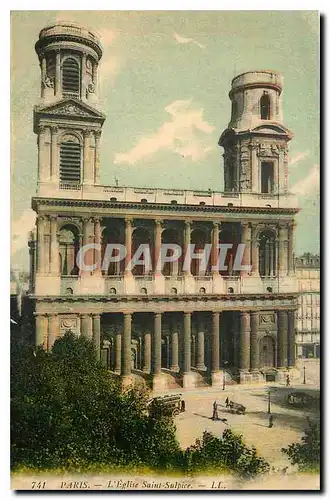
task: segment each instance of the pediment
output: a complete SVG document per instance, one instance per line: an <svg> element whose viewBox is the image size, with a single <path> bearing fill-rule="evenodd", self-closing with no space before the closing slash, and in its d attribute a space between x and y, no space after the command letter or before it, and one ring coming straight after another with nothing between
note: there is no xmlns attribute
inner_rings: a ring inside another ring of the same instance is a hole
<svg viewBox="0 0 330 500"><path fill-rule="evenodd" d="M251 131L263 134L272 134L283 135L283 134L288 136L291 138L293 135L291 131L287 128L281 124L275 123L271 123L267 124L263 124L259 126L253 128Z"/></svg>
<svg viewBox="0 0 330 500"><path fill-rule="evenodd" d="M85 119L90 119L104 122L105 118L105 115L83 102L73 99L65 99L54 104L46 106L40 106L35 108L35 113L40 116L55 117L62 116L60 117L65 117Z"/></svg>

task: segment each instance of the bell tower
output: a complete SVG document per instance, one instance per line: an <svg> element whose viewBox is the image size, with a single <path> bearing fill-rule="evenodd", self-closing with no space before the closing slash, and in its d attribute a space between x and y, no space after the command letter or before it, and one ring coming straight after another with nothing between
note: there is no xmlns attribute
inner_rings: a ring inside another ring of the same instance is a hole
<svg viewBox="0 0 330 500"><path fill-rule="evenodd" d="M41 30L35 49L38 56L41 70L41 90L39 103L34 109L34 131L38 138L38 195L54 195L59 189L67 191L78 190L83 186L99 184L99 146L102 127L105 117L98 109L98 66L103 52L97 35L82 26L69 22L61 22Z"/></svg>
<svg viewBox="0 0 330 500"><path fill-rule="evenodd" d="M267 70L246 72L232 79L232 87L229 93L229 97L232 103L231 118L227 129L222 133L218 144L224 148L224 191L256 194L273 195L286 194L288 189L288 143L294 135L283 124L281 95L283 83L283 78L279 73Z"/></svg>

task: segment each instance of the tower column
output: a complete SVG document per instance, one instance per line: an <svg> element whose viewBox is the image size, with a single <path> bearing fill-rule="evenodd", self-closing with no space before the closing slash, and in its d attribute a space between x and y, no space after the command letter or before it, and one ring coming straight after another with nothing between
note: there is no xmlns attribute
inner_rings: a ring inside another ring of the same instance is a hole
<svg viewBox="0 0 330 500"><path fill-rule="evenodd" d="M55 95L57 98L61 97L61 56L59 48L56 52L56 60L55 79Z"/></svg>
<svg viewBox="0 0 330 500"><path fill-rule="evenodd" d="M48 351L51 351L55 341L59 334L59 318L57 314L53 314L49 316L48 321L49 322L47 348Z"/></svg>
<svg viewBox="0 0 330 500"><path fill-rule="evenodd" d="M39 215L37 219L37 234L38 250L37 257L38 255L37 264L38 262L37 268L38 272L42 274L45 273L45 217L40 215Z"/></svg>
<svg viewBox="0 0 330 500"><path fill-rule="evenodd" d="M43 55L41 61L41 97L44 98L45 94L45 85L47 70L47 63L45 55Z"/></svg>
<svg viewBox="0 0 330 500"><path fill-rule="evenodd" d="M125 264L125 275L131 275L131 264L130 264L132 256L132 223L131 219L127 218L125 220L125 245L126 249Z"/></svg>
<svg viewBox="0 0 330 500"><path fill-rule="evenodd" d="M153 267L155 275L161 275L162 273L162 264L160 260L161 254L161 244L162 232L162 228L161 223L163 222L159 220L155 220L155 244L154 249L155 247L154 254L154 267Z"/></svg>
<svg viewBox="0 0 330 500"><path fill-rule="evenodd" d="M187 262L187 266L185 270L183 272L184 274L189 275L191 274L191 266L190 251L191 233L191 222L189 221L185 221L184 234L184 260L183 265L186 261Z"/></svg>
<svg viewBox="0 0 330 500"><path fill-rule="evenodd" d="M94 169L94 183L96 184L100 184L100 141L101 131L96 131L94 132L95 144L95 148Z"/></svg>
<svg viewBox="0 0 330 500"><path fill-rule="evenodd" d="M95 244L99 247L94 249L94 263L96 263L96 268L94 272L96 274L101 274L101 263L102 265L101 258L101 223L100 218L95 218L94 221L94 226Z"/></svg>
<svg viewBox="0 0 330 500"><path fill-rule="evenodd" d="M242 243L245 245L244 250L242 261L242 265L247 266L251 265L251 228L249 224L247 223L243 223L241 224L242 230ZM244 277L249 275L249 271L245 270L241 270L241 276Z"/></svg>
<svg viewBox="0 0 330 500"><path fill-rule="evenodd" d="M58 127L56 126L52 126L51 129L51 178L52 182L58 182L59 180L58 163Z"/></svg>
<svg viewBox="0 0 330 500"><path fill-rule="evenodd" d="M259 364L258 340L258 333L259 317L259 313L254 311L251 314L250 318L251 322L251 335L250 340L251 344L250 359L250 364L251 370L255 370L258 368Z"/></svg>
<svg viewBox="0 0 330 500"><path fill-rule="evenodd" d="M150 373L151 369L151 336L150 332L146 332L144 335L144 340L143 345L144 349L143 364L143 371L146 373Z"/></svg>
<svg viewBox="0 0 330 500"><path fill-rule="evenodd" d="M254 276L258 276L259 274L259 249L257 235L257 227L254 225L252 225L251 244L251 253L252 275Z"/></svg>
<svg viewBox="0 0 330 500"><path fill-rule="evenodd" d="M295 225L294 223L289 225L288 232L288 273L292 275L294 271L294 247L295 231L296 223Z"/></svg>
<svg viewBox="0 0 330 500"><path fill-rule="evenodd" d="M101 335L100 326L100 315L98 314L94 314L93 317L93 342L95 347L97 360L101 359L100 358L100 339Z"/></svg>
<svg viewBox="0 0 330 500"><path fill-rule="evenodd" d="M212 274L219 274L219 269L217 269L218 255L218 248L217 248L219 240L219 223L213 223L212 235L212 239L211 258L211 270Z"/></svg>
<svg viewBox="0 0 330 500"><path fill-rule="evenodd" d="M257 154L258 146L257 144L252 143L250 147L251 147L251 163L252 183L252 193L258 193L259 191L259 181L258 162L258 158Z"/></svg>
<svg viewBox="0 0 330 500"><path fill-rule="evenodd" d="M60 272L59 267L59 248L57 234L57 216L50 216L50 220L51 242L51 260L50 264L51 274L55 276L58 276Z"/></svg>
<svg viewBox="0 0 330 500"><path fill-rule="evenodd" d="M281 310L277 312L278 322L278 326L277 349L277 368L285 368L287 365L287 338L288 322L288 318L287 311Z"/></svg>
<svg viewBox="0 0 330 500"><path fill-rule="evenodd" d="M39 126L39 133L37 142L38 144L38 181L43 182L50 179L50 173L49 156L46 150L49 146L48 143L46 146L46 134L47 130L45 126Z"/></svg>
<svg viewBox="0 0 330 500"><path fill-rule="evenodd" d="M279 274L282 275L286 274L287 268L287 228L284 226L280 226L279 229Z"/></svg>
<svg viewBox="0 0 330 500"><path fill-rule="evenodd" d="M121 370L121 374L124 379L131 376L131 329L132 313L124 313L124 330L122 342L122 355Z"/></svg>
<svg viewBox="0 0 330 500"><path fill-rule="evenodd" d="M81 62L81 99L85 100L86 98L86 54L87 53L83 52Z"/></svg>
<svg viewBox="0 0 330 500"><path fill-rule="evenodd" d="M294 367L296 363L295 354L295 311L288 311L288 366L290 367Z"/></svg>
<svg viewBox="0 0 330 500"><path fill-rule="evenodd" d="M249 370L250 366L250 312L241 312L240 315L240 370Z"/></svg>
<svg viewBox="0 0 330 500"><path fill-rule="evenodd" d="M91 184L92 182L91 176L90 173L90 160L89 156L90 142L90 138L91 130L87 129L83 131L84 142L83 151L83 183L86 184Z"/></svg>

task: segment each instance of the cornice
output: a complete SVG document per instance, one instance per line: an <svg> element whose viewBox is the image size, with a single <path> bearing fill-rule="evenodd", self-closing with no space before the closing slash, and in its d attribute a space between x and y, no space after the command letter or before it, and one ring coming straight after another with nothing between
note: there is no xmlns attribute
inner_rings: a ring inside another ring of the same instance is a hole
<svg viewBox="0 0 330 500"><path fill-rule="evenodd" d="M292 215L297 213L301 210L297 208L257 207L239 206L235 207L221 206L217 206L178 204L147 203L143 204L136 202L114 202L103 200L79 200L55 198L32 197L32 209L37 210L39 204L56 207L97 208L132 209L144 211L151 211L155 210L159 211L176 213L185 212L189 212L214 213L218 212L247 214L256 213L265 215L276 214Z"/></svg>

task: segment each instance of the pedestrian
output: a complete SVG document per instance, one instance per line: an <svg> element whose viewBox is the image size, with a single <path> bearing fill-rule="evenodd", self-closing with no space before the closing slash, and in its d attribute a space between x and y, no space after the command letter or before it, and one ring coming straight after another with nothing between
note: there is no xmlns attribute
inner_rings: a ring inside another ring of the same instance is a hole
<svg viewBox="0 0 330 500"><path fill-rule="evenodd" d="M290 386L290 378L289 374L287 374L286 379L286 385L287 387Z"/></svg>
<svg viewBox="0 0 330 500"><path fill-rule="evenodd" d="M181 412L185 412L185 402L183 399L181 402Z"/></svg>
<svg viewBox="0 0 330 500"><path fill-rule="evenodd" d="M269 417L269 423L268 427L271 428L273 427L273 417L271 414Z"/></svg>
<svg viewBox="0 0 330 500"><path fill-rule="evenodd" d="M225 401L226 408L227 407L229 406L229 401L228 396Z"/></svg>
<svg viewBox="0 0 330 500"><path fill-rule="evenodd" d="M218 420L218 408L217 403L218 402L214 401L213 406L213 414L212 419L214 420Z"/></svg>

